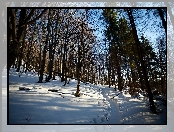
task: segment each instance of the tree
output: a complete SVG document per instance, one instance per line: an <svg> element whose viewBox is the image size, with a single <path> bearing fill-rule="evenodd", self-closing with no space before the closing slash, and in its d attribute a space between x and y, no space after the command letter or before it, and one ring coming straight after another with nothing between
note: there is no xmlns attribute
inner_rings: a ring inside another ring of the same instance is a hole
<svg viewBox="0 0 174 132"><path fill-rule="evenodd" d="M42 31L43 29L42 34L42 42L44 45L43 54L41 62L41 68L39 72L40 72L39 80L38 83L42 83L44 70L45 66L47 49L48 48L48 44L50 44L49 39L50 30L49 27L50 21L49 17L50 13L50 10L48 10L48 14L46 14L43 16L47 18L48 16L48 23L45 18L43 21L43 22Z"/></svg>
<svg viewBox="0 0 174 132"><path fill-rule="evenodd" d="M76 74L78 83L77 85L77 89L75 95L75 96L79 97L80 95L80 81L88 81L90 77L91 79L92 77L92 81L95 81L95 74L93 71L96 69L92 69L91 68L92 72L94 73L88 72L90 71L90 65L91 67L92 68L94 65L94 58L93 60L94 50L93 52L92 47L94 47L96 40L95 42L95 37L91 29L89 28L87 23L88 19L88 10L85 10L83 13L82 17L77 19L78 24L78 31L79 35L77 35L77 53ZM85 77L84 77L86 73L86 79L84 79Z"/></svg>
<svg viewBox="0 0 174 132"><path fill-rule="evenodd" d="M52 78L53 68L53 63L55 55L56 45L57 45L60 34L57 32L59 31L58 24L59 26L61 22L60 19L60 11L62 10L52 10L54 9L50 10L50 17L49 15L50 19L49 17L50 21L49 26L50 30L49 39L50 42L49 47L49 62L48 71L49 73L47 81L48 81Z"/></svg>
<svg viewBox="0 0 174 132"><path fill-rule="evenodd" d="M116 82L118 82L118 89L121 91L123 88L123 83L124 83L122 71L123 69L123 65L124 63L123 58L125 58L124 52L125 54L124 48L127 42L126 41L129 37L128 35L130 30L127 25L127 22L125 18L120 18L118 17L119 12L113 9L105 9L103 12L104 17L107 25L107 27L105 31L105 35L108 41L108 55L106 61L107 59L108 75L108 83L110 88L111 82L111 80L113 85L115 81ZM117 75L117 79L116 81L116 77ZM116 83L115 83L115 87L116 87Z"/></svg>
<svg viewBox="0 0 174 132"><path fill-rule="evenodd" d="M25 8L17 9L9 8L7 9L8 15L8 34L7 38L8 48L8 55L12 57L8 58L8 71L12 65L14 63L20 52L21 45L23 41L25 36L25 32L27 25L28 25L35 22L36 20L44 14L46 10L41 10L38 12L37 13L36 9L23 9Z"/></svg>
<svg viewBox="0 0 174 132"><path fill-rule="evenodd" d="M166 42L165 38L161 37L163 38L159 38L157 39L158 49L158 68L160 81L158 89L161 94L166 95L166 82L167 80L166 81L167 75L167 68L166 70L167 66L167 62L166 64L167 60L166 58L167 54L166 47Z"/></svg>
<svg viewBox="0 0 174 132"><path fill-rule="evenodd" d="M156 109L154 104L153 97L150 85L148 79L145 65L144 64L143 56L142 56L140 44L137 33L136 27L134 21L134 19L132 15L132 10L130 9L126 9L127 12L129 17L133 32L133 34L136 44L139 58L141 65L141 66L143 73L145 81L146 86L148 91L149 100L150 104L150 108L153 113L157 113Z"/></svg>

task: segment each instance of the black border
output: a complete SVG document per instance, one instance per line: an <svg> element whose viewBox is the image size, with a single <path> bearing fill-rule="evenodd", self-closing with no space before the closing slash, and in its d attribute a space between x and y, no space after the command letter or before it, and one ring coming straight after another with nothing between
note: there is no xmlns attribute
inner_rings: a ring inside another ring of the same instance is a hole
<svg viewBox="0 0 174 132"><path fill-rule="evenodd" d="M9 14L8 9L23 9L21 8L30 9L157 9L159 8L166 9L166 24L167 22L167 7L165 6L163 7L7 7L7 36L9 35L8 28L8 18ZM9 53L8 45L9 41L7 38L7 125L13 125L11 126L16 125L59 125L57 126L62 125L144 125L142 126L147 125L167 125L167 103L166 106L166 124L10 124L9 121L9 74L8 67L9 63L8 62L8 58L10 58L10 56L8 56L8 51ZM166 35L166 52L167 50L167 33ZM167 75L166 77L166 94L167 92ZM167 53L166 55L166 68L167 66ZM166 69L166 75L167 73L167 67ZM166 97L167 99L167 94ZM167 28L167 25L166 26Z"/></svg>

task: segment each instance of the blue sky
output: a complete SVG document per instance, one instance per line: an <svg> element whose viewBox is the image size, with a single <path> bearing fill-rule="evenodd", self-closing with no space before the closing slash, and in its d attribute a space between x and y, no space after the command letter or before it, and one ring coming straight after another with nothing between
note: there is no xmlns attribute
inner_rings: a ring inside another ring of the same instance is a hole
<svg viewBox="0 0 174 132"><path fill-rule="evenodd" d="M155 49L156 45L156 40L157 38L162 36L165 35L165 31L162 25L160 17L154 15L153 12L154 10L151 12L147 14L149 15L145 14L147 10L139 10L138 13L141 13L140 16L141 14L140 18L136 18L136 16L138 15L134 14L135 22L137 30L140 39L140 37L143 33L145 37L154 45L152 45ZM103 40L104 37L103 36L102 37L103 33L101 33L104 28L104 25L102 24L103 20L99 20L99 16L101 15L102 11L100 10L95 10L92 12L96 12L96 14L91 14L89 18L90 20L88 21L93 21L93 26L91 23L90 26L94 27L92 28L97 28L97 30L93 32L97 37L98 40ZM147 18L144 24L143 22L146 17ZM105 43L101 41L99 41L102 43ZM127 15L126 18L128 18ZM90 12L92 11L91 9ZM129 22L129 19L128 20Z"/></svg>

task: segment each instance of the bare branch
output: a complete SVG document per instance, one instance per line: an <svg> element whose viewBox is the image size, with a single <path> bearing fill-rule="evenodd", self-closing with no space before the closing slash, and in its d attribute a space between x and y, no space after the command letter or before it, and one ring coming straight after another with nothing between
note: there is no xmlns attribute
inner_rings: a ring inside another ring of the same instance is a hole
<svg viewBox="0 0 174 132"><path fill-rule="evenodd" d="M32 20L28 22L23 23L21 26L21 27L26 25L34 23L37 19L41 17L47 10L46 8L43 12L42 10L42 13ZM30 15L32 15L31 13ZM29 19L28 17L27 19Z"/></svg>

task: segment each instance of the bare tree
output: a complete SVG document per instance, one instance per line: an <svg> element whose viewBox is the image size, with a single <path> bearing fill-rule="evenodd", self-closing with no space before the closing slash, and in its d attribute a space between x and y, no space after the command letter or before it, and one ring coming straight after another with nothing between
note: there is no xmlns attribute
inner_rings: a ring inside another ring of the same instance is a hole
<svg viewBox="0 0 174 132"><path fill-rule="evenodd" d="M46 57L46 55L48 47L49 41L49 36L50 32L49 25L50 21L49 17L50 13L50 10L48 10L48 14L46 14L43 16L49 19L46 19L42 20L44 21L44 25L42 26L43 30L42 28L43 32L42 30L42 38L43 36L42 41L43 45L44 43L43 56L42 57L40 70L39 73L40 71L39 81L37 82L42 83L43 79L43 75L45 66L46 59L45 61ZM47 20L49 21L47 22L46 20Z"/></svg>
<svg viewBox="0 0 174 132"><path fill-rule="evenodd" d="M35 9L23 9L25 8L17 9L9 8L7 9L8 15L8 33L9 33L8 36L7 41L9 50L8 51L9 56L11 56L12 57L8 58L8 69L14 64L15 60L18 56L19 55L22 42L24 40L26 27L30 24L33 23L44 14L46 10L40 10L39 14Z"/></svg>

